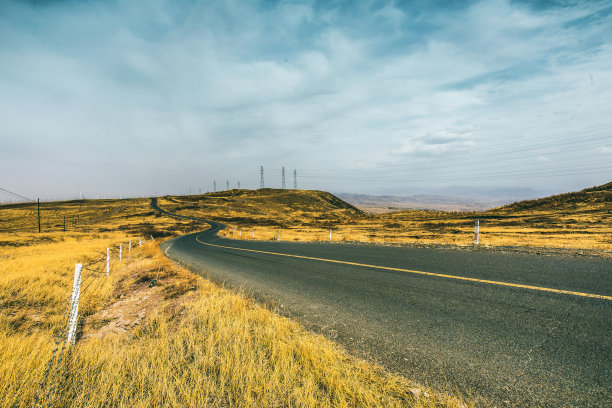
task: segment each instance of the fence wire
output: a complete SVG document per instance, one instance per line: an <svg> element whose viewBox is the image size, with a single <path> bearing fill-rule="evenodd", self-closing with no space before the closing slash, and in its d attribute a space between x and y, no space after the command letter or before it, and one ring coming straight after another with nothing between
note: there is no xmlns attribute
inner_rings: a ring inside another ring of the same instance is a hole
<svg viewBox="0 0 612 408"><path fill-rule="evenodd" d="M69 323L71 314L76 312L75 309L76 303L72 304L72 291L66 300L67 304L66 311L63 313L59 330L55 336L55 343L51 355L44 372L32 405L33 408L52 407L59 396L59 392L62 382L66 377L67 368L69 364L72 351L68 341ZM106 275L106 266L107 256L105 253L103 256L83 266L80 272L87 271L86 277L81 276L81 287L79 295L82 302L85 293L94 294L105 281ZM111 247L109 253L115 256L108 261L118 260L118 252Z"/></svg>

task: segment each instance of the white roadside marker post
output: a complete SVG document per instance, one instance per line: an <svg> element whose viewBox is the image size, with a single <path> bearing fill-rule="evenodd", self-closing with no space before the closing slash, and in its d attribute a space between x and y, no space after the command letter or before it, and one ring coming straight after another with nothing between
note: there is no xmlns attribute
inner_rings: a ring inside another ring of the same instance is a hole
<svg viewBox="0 0 612 408"><path fill-rule="evenodd" d="M120 244L119 247L119 261L123 260L122 259L122 244Z"/></svg>
<svg viewBox="0 0 612 408"><path fill-rule="evenodd" d="M76 338L76 333L80 292L82 264L76 264L74 277L73 288L71 298L71 306L70 310L68 331L67 342L70 345L74 345Z"/></svg>
<svg viewBox="0 0 612 408"><path fill-rule="evenodd" d="M131 242L133 241L129 240L128 245L128 253L132 252L131 251Z"/></svg>
<svg viewBox="0 0 612 408"><path fill-rule="evenodd" d="M241 230L239 230L239 237L241 237Z"/></svg>
<svg viewBox="0 0 612 408"><path fill-rule="evenodd" d="M110 266L110 248L107 248L106 263L106 276L109 276Z"/></svg>
<svg viewBox="0 0 612 408"><path fill-rule="evenodd" d="M252 231L252 237L254 240L254 231Z"/></svg>
<svg viewBox="0 0 612 408"><path fill-rule="evenodd" d="M280 229L278 230L277 241L281 240L280 239Z"/></svg>
<svg viewBox="0 0 612 408"><path fill-rule="evenodd" d="M329 241L333 240L332 239L332 229L329 229Z"/></svg>
<svg viewBox="0 0 612 408"><path fill-rule="evenodd" d="M477 245L479 244L479 220L476 220L475 223L475 233L474 244Z"/></svg>
<svg viewBox="0 0 612 408"><path fill-rule="evenodd" d="M142 246L142 242L141 238L139 238L138 245L138 246Z"/></svg>

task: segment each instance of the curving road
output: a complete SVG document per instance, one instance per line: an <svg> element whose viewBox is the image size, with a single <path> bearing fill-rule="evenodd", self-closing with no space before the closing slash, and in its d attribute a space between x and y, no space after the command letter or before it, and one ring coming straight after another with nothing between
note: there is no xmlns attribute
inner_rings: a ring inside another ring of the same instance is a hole
<svg viewBox="0 0 612 408"><path fill-rule="evenodd" d="M216 234L224 225L194 217L175 216L207 222L212 227L205 231L176 238L161 244L167 255L214 280L246 290L257 298L277 305L283 313L297 319L304 325L337 341L353 353L436 389L467 393L481 405L496 406L591 407L611 406L612 397L612 261L604 259L582 259L568 257L350 244L297 243L266 241L238 241L219 238ZM152 199L152 207L170 216Z"/></svg>

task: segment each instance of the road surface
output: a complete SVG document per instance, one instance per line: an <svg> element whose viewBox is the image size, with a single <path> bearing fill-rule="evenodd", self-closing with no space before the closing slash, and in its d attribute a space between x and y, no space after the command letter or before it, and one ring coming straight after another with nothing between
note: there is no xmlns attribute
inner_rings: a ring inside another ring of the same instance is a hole
<svg viewBox="0 0 612 408"><path fill-rule="evenodd" d="M256 298L276 305L283 314L293 317L305 326L338 342L354 355L379 363L388 369L438 390L468 394L483 406L603 407L612 406L612 261L603 259L452 250L348 244L297 243L269 241L239 241L219 238L216 234L223 225L209 220L210 230L173 239L161 245L168 256L216 281L246 290Z"/></svg>

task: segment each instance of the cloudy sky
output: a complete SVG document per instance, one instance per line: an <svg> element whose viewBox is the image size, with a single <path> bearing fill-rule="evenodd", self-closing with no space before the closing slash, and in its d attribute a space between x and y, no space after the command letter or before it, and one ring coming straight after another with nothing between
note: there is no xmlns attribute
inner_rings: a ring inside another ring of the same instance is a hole
<svg viewBox="0 0 612 408"><path fill-rule="evenodd" d="M130 1L0 1L0 9L0 187L30 197L59 198L78 196L80 188L86 197L141 195L207 191L240 181L242 188L259 188L259 166L264 165L266 187L281 187L281 166L287 168L287 187L293 186L293 168L298 170L298 187L344 192L409 194L453 185L522 187L562 192L612 181L612 8L607 1L323 1L317 2L156 0Z"/></svg>

